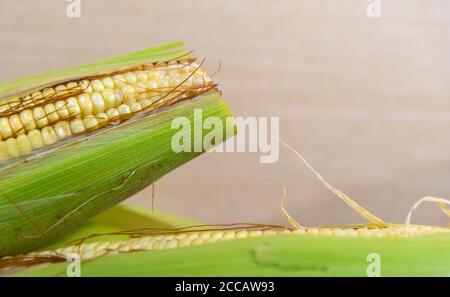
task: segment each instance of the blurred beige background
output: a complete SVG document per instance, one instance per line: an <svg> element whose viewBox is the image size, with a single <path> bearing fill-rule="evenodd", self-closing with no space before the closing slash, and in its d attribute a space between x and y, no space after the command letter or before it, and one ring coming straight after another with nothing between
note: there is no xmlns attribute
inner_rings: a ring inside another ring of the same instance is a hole
<svg viewBox="0 0 450 297"><path fill-rule="evenodd" d="M297 149L332 183L384 219L396 222L402 222L410 206L425 194L450 198L450 2L442 0L382 0L382 18L370 18L366 16L367 0L243 1L81 0L81 19L67 18L66 13L67 2L63 0L0 0L0 80L6 80L177 40L184 41L186 49L193 49L197 57L207 57L207 68L213 71L222 63L222 70L215 78L236 116L280 116L281 137ZM290 213L302 223L308 225L362 222L342 202L324 189L321 185L292 154L282 148L279 162L271 165L259 165L259 155L238 153L206 154L164 177L156 183L156 209L211 223L228 222L284 223L279 211L280 184L286 185L288 192L288 206ZM412 217L416 223L447 224L447 218L432 206L424 206ZM147 189L127 202L151 207L151 191Z"/></svg>

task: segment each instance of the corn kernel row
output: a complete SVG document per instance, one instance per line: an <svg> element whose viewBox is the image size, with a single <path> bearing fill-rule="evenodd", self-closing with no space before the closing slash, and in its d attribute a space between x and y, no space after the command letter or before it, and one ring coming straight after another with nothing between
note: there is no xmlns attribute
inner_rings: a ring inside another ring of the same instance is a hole
<svg viewBox="0 0 450 297"><path fill-rule="evenodd" d="M42 90L26 96L19 101L5 101L0 108L0 121L0 162L29 153L34 150L53 144L74 134L80 134L102 128L98 124L104 121L116 119L122 115L136 113L158 101L164 94L176 87L180 89L164 99L173 98L187 88L200 88L211 84L211 80L204 70L199 69L196 63L185 65L169 65L165 68L131 71L107 77L77 82L71 82ZM79 95L70 96L75 90Z"/></svg>
<svg viewBox="0 0 450 297"><path fill-rule="evenodd" d="M411 226L407 228L405 227L373 228L375 229L363 228L354 229L330 228L310 228L294 230L287 229L281 230L248 230L206 231L187 232L174 234L150 236L126 240L97 242L70 246L53 250L35 252L25 255L28 257L36 257L57 255L67 257L74 253L80 255L81 260L88 260L107 255L138 251L145 251L171 249L211 243L222 241L280 234L291 234L315 236L333 236L356 237L408 237L447 233L450 233L450 229L442 227L420 226Z"/></svg>
<svg viewBox="0 0 450 297"><path fill-rule="evenodd" d="M59 121L55 124L51 126L47 126L40 129L33 129L25 134L21 134L16 137L11 137L4 141L0 141L0 162L12 158L27 154L36 149L40 149L46 146L52 145L73 135L78 135L90 131L96 130L100 124L109 120L113 120L123 115L132 114L150 106L153 101L149 99L144 99L131 103L130 105L123 103L116 108L110 108L104 113L99 113L95 115L80 116L80 117L70 121Z"/></svg>

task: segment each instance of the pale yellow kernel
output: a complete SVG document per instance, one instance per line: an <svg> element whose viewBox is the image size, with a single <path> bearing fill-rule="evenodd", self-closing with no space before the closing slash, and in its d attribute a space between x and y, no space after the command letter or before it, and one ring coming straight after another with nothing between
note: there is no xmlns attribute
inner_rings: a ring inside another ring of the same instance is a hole
<svg viewBox="0 0 450 297"><path fill-rule="evenodd" d="M125 104L121 104L118 109L118 110L121 115L123 114L127 114L131 113L131 109L129 105Z"/></svg>
<svg viewBox="0 0 450 297"><path fill-rule="evenodd" d="M86 93L90 93L88 94L92 93L93 88L92 90L91 82L87 80L83 80L80 84L81 88L81 90L85 92Z"/></svg>
<svg viewBox="0 0 450 297"><path fill-rule="evenodd" d="M152 242L153 242L151 238L145 238L144 240L143 238L142 248L140 249L145 250L152 250Z"/></svg>
<svg viewBox="0 0 450 297"><path fill-rule="evenodd" d="M66 102L66 106L68 110L71 115L77 115L81 114L81 109L79 104L77 98L73 97L69 97Z"/></svg>
<svg viewBox="0 0 450 297"><path fill-rule="evenodd" d="M129 252L130 250L130 246L127 244L123 245L121 245L118 249L119 252Z"/></svg>
<svg viewBox="0 0 450 297"><path fill-rule="evenodd" d="M184 79L180 76L172 76L170 79L170 85L174 86L178 86L178 85L182 84L183 80Z"/></svg>
<svg viewBox="0 0 450 297"><path fill-rule="evenodd" d="M147 89L151 90L155 90L158 89L159 86L158 85L157 81L153 80L149 80L147 83Z"/></svg>
<svg viewBox="0 0 450 297"><path fill-rule="evenodd" d="M17 137L17 144L21 154L27 154L31 152L32 150L31 142L30 141L27 135L22 134Z"/></svg>
<svg viewBox="0 0 450 297"><path fill-rule="evenodd" d="M108 246L109 242L105 241L107 242L99 242L97 248L97 250L104 249L106 249Z"/></svg>
<svg viewBox="0 0 450 297"><path fill-rule="evenodd" d="M59 96L63 96L68 94L69 93L66 86L64 85L59 85L55 87L56 94Z"/></svg>
<svg viewBox="0 0 450 297"><path fill-rule="evenodd" d="M21 155L20 152L17 142L15 138L10 138L5 141L6 147L6 149L8 153L11 157L17 157Z"/></svg>
<svg viewBox="0 0 450 297"><path fill-rule="evenodd" d="M193 79L193 86L195 87L199 87L204 85L204 83L203 78L199 77L197 77Z"/></svg>
<svg viewBox="0 0 450 297"><path fill-rule="evenodd" d="M42 92L38 91L39 92L35 92L31 94L31 99L34 100L39 100L43 98L43 96Z"/></svg>
<svg viewBox="0 0 450 297"><path fill-rule="evenodd" d="M10 105L8 103L4 102L0 102L0 112L4 112L9 110L10 109Z"/></svg>
<svg viewBox="0 0 450 297"><path fill-rule="evenodd" d="M432 230L432 227L430 226L421 226L420 225L419 230L424 231Z"/></svg>
<svg viewBox="0 0 450 297"><path fill-rule="evenodd" d="M178 233L180 234L176 234L175 239L179 240L187 238L187 233Z"/></svg>
<svg viewBox="0 0 450 297"><path fill-rule="evenodd" d="M54 88L47 88L42 91L42 92L45 97L48 98L56 95L56 92Z"/></svg>
<svg viewBox="0 0 450 297"><path fill-rule="evenodd" d="M2 141L0 141L0 162L7 160L9 157L9 155L6 148L6 144Z"/></svg>
<svg viewBox="0 0 450 297"><path fill-rule="evenodd" d="M357 231L354 229L344 229L344 231L346 235L346 236L355 237L357 236Z"/></svg>
<svg viewBox="0 0 450 297"><path fill-rule="evenodd" d="M110 77L106 77L102 79L103 85L107 88L111 89L115 88L115 85L113 79Z"/></svg>
<svg viewBox="0 0 450 297"><path fill-rule="evenodd" d="M127 244L130 248L130 251L134 251L138 250L142 248L142 244L143 242L141 238L136 238L128 240Z"/></svg>
<svg viewBox="0 0 450 297"><path fill-rule="evenodd" d="M104 112L105 108L105 102L101 94L97 92L94 92L91 97L92 102L93 106L93 113L96 114L103 112Z"/></svg>
<svg viewBox="0 0 450 297"><path fill-rule="evenodd" d="M203 79L206 85L207 84L212 82L212 81L211 77L207 74L205 72L203 75Z"/></svg>
<svg viewBox="0 0 450 297"><path fill-rule="evenodd" d="M136 92L140 94L145 92L147 91L147 87L145 82L138 82L134 85L136 89Z"/></svg>
<svg viewBox="0 0 450 297"><path fill-rule="evenodd" d="M110 241L112 242L108 242L108 244L107 248L110 250L117 250L120 244L120 241Z"/></svg>
<svg viewBox="0 0 450 297"><path fill-rule="evenodd" d="M10 107L13 109L20 108L18 109L22 108L19 106L20 102L18 101L13 101L9 103Z"/></svg>
<svg viewBox="0 0 450 297"><path fill-rule="evenodd" d="M120 115L119 111L115 108L111 108L109 109L108 109L106 113L109 119L113 119L119 117Z"/></svg>
<svg viewBox="0 0 450 297"><path fill-rule="evenodd" d="M108 109L116 106L116 98L115 93L113 90L109 89L105 89L102 93L102 96L104 100L105 109Z"/></svg>
<svg viewBox="0 0 450 297"><path fill-rule="evenodd" d="M272 230L264 230L263 233L264 236L269 235L275 235L278 233Z"/></svg>
<svg viewBox="0 0 450 297"><path fill-rule="evenodd" d="M88 243L84 245L83 250L86 251L91 250L95 250L98 244L98 242L94 242L92 243Z"/></svg>
<svg viewBox="0 0 450 297"><path fill-rule="evenodd" d="M38 128L41 128L46 126L49 124L48 119L46 115L45 111L42 107L38 106L38 107L33 108L33 115L36 122Z"/></svg>
<svg viewBox="0 0 450 297"><path fill-rule="evenodd" d="M320 235L328 235L328 236L333 234L333 231L331 229L325 228L323 229L319 229Z"/></svg>
<svg viewBox="0 0 450 297"><path fill-rule="evenodd" d="M204 244L204 241L206 240L199 238L192 240L191 244L194 245L199 245Z"/></svg>
<svg viewBox="0 0 450 297"><path fill-rule="evenodd" d="M137 102L135 102L131 104L131 112L137 112L141 110L142 110L142 106Z"/></svg>
<svg viewBox="0 0 450 297"><path fill-rule="evenodd" d="M76 90L74 91L79 91L81 90L80 86L78 82L73 81L66 84L67 89L72 91Z"/></svg>
<svg viewBox="0 0 450 297"><path fill-rule="evenodd" d="M248 234L248 232L244 230L242 231L240 231L236 232L235 238L238 239L243 238L247 238Z"/></svg>
<svg viewBox="0 0 450 297"><path fill-rule="evenodd" d="M116 86L117 87L121 87L125 85L126 83L126 79L123 75L119 74L114 76L112 77L114 78L112 78Z"/></svg>
<svg viewBox="0 0 450 297"><path fill-rule="evenodd" d="M177 246L177 241L175 240L168 240L167 242L166 240L164 247L165 249L169 249L176 248Z"/></svg>
<svg viewBox="0 0 450 297"><path fill-rule="evenodd" d="M225 231L223 235L223 239L225 240L234 239L235 237L235 232L233 231Z"/></svg>
<svg viewBox="0 0 450 297"><path fill-rule="evenodd" d="M96 257L96 252L93 250L87 250L83 252L82 257L83 260L88 260L92 259Z"/></svg>
<svg viewBox="0 0 450 297"><path fill-rule="evenodd" d="M306 230L306 234L311 235L317 235L319 234L319 230L316 228L309 228Z"/></svg>
<svg viewBox="0 0 450 297"><path fill-rule="evenodd" d="M46 104L44 107L45 112L49 121L51 124L57 122L59 119L58 113L54 104Z"/></svg>
<svg viewBox="0 0 450 297"><path fill-rule="evenodd" d="M102 112L103 113L98 113L96 116L99 122L100 123L104 122L108 120L108 118L107 114Z"/></svg>
<svg viewBox="0 0 450 297"><path fill-rule="evenodd" d="M260 230L251 230L253 231L248 231L248 236L251 237L258 237L262 235L262 231Z"/></svg>
<svg viewBox="0 0 450 297"><path fill-rule="evenodd" d="M170 240L175 239L176 235L172 234L168 234L170 235L166 235L162 237L166 240Z"/></svg>
<svg viewBox="0 0 450 297"><path fill-rule="evenodd" d="M190 246L192 242L192 239L185 238L187 239L180 239L178 245L179 247L183 247Z"/></svg>
<svg viewBox="0 0 450 297"><path fill-rule="evenodd" d="M39 130L35 129L28 132L28 137L33 148L34 149L38 149L43 147L44 146L44 142L43 141L42 136Z"/></svg>
<svg viewBox="0 0 450 297"><path fill-rule="evenodd" d="M4 118L0 118L0 134L2 135L3 139L6 139L12 136L13 134L13 132L8 119L7 117L2 117Z"/></svg>
<svg viewBox="0 0 450 297"><path fill-rule="evenodd" d="M438 233L434 230L422 230L424 231L419 231L416 233L424 235L430 235Z"/></svg>
<svg viewBox="0 0 450 297"><path fill-rule="evenodd" d="M91 100L91 96L88 94L80 94L78 97L78 103L81 109L82 114L85 115L91 115L93 111L93 105Z"/></svg>
<svg viewBox="0 0 450 297"><path fill-rule="evenodd" d="M382 230L378 229L372 229L371 232L372 232L372 236L375 237L384 237L385 235L385 234Z"/></svg>
<svg viewBox="0 0 450 297"><path fill-rule="evenodd" d="M48 251L43 251L38 254L41 256L54 256L54 252L50 250L46 250Z"/></svg>
<svg viewBox="0 0 450 297"><path fill-rule="evenodd" d="M209 243L213 243L219 241L217 239L211 238L207 238L209 239L205 239L204 242L205 244Z"/></svg>
<svg viewBox="0 0 450 297"><path fill-rule="evenodd" d="M122 88L122 93L124 97L124 100L128 101L132 100L136 98L136 91L134 87L129 85L127 85Z"/></svg>
<svg viewBox="0 0 450 297"><path fill-rule="evenodd" d="M203 231L205 232L200 232L199 237L199 238L204 239L209 239L211 236L212 232L210 231Z"/></svg>
<svg viewBox="0 0 450 297"><path fill-rule="evenodd" d="M302 234L300 235L306 234L306 233L305 229L297 229L292 232L295 234Z"/></svg>
<svg viewBox="0 0 450 297"><path fill-rule="evenodd" d="M140 250L142 248L144 241L141 239L136 239L138 240L134 240L130 242L130 249L133 250Z"/></svg>
<svg viewBox="0 0 450 297"><path fill-rule="evenodd" d="M169 87L170 85L170 80L166 78L161 78L158 82L157 80L158 86L159 88L163 88L164 89Z"/></svg>
<svg viewBox="0 0 450 297"><path fill-rule="evenodd" d="M371 237L371 233L368 229L364 228L360 228L362 229L357 229L358 236L365 237Z"/></svg>
<svg viewBox="0 0 450 297"><path fill-rule="evenodd" d="M345 236L346 234L346 232L342 229L338 228L334 228L336 229L333 229L333 234L336 236Z"/></svg>
<svg viewBox="0 0 450 297"><path fill-rule="evenodd" d="M96 116L92 116L93 115L89 116L88 115L85 119L84 117L84 125L87 130L91 130L96 128L98 126L99 122Z"/></svg>
<svg viewBox="0 0 450 297"><path fill-rule="evenodd" d="M85 126L84 125L83 120L79 119L75 119L70 122L70 127L73 134L80 134L85 132L86 130Z"/></svg>
<svg viewBox="0 0 450 297"><path fill-rule="evenodd" d="M19 115L15 114L13 115L11 115L9 119L11 128L15 136L16 135L25 133L25 128L24 130L23 124L21 120Z"/></svg>
<svg viewBox="0 0 450 297"><path fill-rule="evenodd" d="M139 104L144 108L145 108L149 106L152 104L152 101L146 98L147 95L145 94L141 94L143 99L139 100Z"/></svg>
<svg viewBox="0 0 450 297"><path fill-rule="evenodd" d="M72 133L71 132L69 123L66 121L60 121L55 124L54 127L55 132L59 139L64 139L70 136L71 136Z"/></svg>
<svg viewBox="0 0 450 297"><path fill-rule="evenodd" d="M105 87L101 81L97 79L91 82L91 85L93 89L93 91L98 92L104 91Z"/></svg>
<svg viewBox="0 0 450 297"><path fill-rule="evenodd" d="M211 239L218 240L222 239L223 235L223 232L221 231L214 231L216 232L212 232L211 237Z"/></svg>
<svg viewBox="0 0 450 297"><path fill-rule="evenodd" d="M56 249L55 250L55 254L63 254L64 253L64 249L62 248L58 248ZM35 255L38 253L30 253L30 255L35 254Z"/></svg>
<svg viewBox="0 0 450 297"><path fill-rule="evenodd" d="M199 238L199 233L197 232L190 232L187 234L187 238L192 240L195 239Z"/></svg>
<svg viewBox="0 0 450 297"><path fill-rule="evenodd" d="M157 243L156 241L153 247L159 250L165 249L164 248L167 240L165 239L160 239L162 240L158 240Z"/></svg>
<svg viewBox="0 0 450 297"><path fill-rule="evenodd" d="M61 119L64 119L68 117L70 113L68 109L67 110L66 102L62 100L55 102L55 110L57 111L58 115Z"/></svg>
<svg viewBox="0 0 450 297"><path fill-rule="evenodd" d="M156 80L157 80L162 76L162 72L158 70L148 70L147 72L149 79Z"/></svg>
<svg viewBox="0 0 450 297"><path fill-rule="evenodd" d="M58 137L52 127L44 127L41 131L42 137L44 144L49 145L56 143L58 141Z"/></svg>
<svg viewBox="0 0 450 297"><path fill-rule="evenodd" d="M137 78L136 74L132 72L129 72L125 74L126 81L129 83L134 84L137 82Z"/></svg>
<svg viewBox="0 0 450 297"><path fill-rule="evenodd" d="M148 80L148 76L146 71L137 71L136 74L137 79L142 82L146 82Z"/></svg>

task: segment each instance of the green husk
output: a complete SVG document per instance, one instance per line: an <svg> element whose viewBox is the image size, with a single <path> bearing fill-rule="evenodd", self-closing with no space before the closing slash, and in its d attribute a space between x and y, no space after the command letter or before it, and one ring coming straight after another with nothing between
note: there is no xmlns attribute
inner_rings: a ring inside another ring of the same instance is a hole
<svg viewBox="0 0 450 297"><path fill-rule="evenodd" d="M183 44L178 42L168 44L159 46L138 51L85 64L60 70L53 71L37 75L0 83L0 100L18 92L35 88L36 87L50 83L53 84L72 78L82 77L102 73L107 73L125 66L142 64L172 59L180 57L186 54L186 51L177 48Z"/></svg>
<svg viewBox="0 0 450 297"><path fill-rule="evenodd" d="M43 154L37 153L32 158L22 159L8 163L0 168L0 256L19 254L41 247L51 240L84 222L88 219L136 193L165 174L201 154L201 152L175 153L171 147L172 136L178 131L171 129L171 120L180 116L188 117L192 124L194 120L193 109L202 109L204 117L215 116L223 120L232 115L216 90L190 101L181 103L156 114L114 127L106 132L98 133ZM0 94L5 94L70 77L103 71L125 65L170 59L181 55L184 51L172 50L173 44L122 56L62 71L0 84Z"/></svg>

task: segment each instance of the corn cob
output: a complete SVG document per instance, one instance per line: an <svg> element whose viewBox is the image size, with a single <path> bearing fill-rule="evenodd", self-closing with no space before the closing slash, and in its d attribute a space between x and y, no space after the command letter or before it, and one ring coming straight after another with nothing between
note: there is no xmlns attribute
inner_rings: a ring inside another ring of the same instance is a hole
<svg viewBox="0 0 450 297"><path fill-rule="evenodd" d="M122 70L112 74L99 75L79 81L75 80L42 89L26 95L0 101L0 162L16 157L30 153L45 146L53 145L74 135L78 135L97 130L111 123L124 120L142 111L150 111L202 93L214 86L209 76L191 59L185 59L162 64L151 65L139 70Z"/></svg>
<svg viewBox="0 0 450 297"><path fill-rule="evenodd" d="M205 118L213 116L223 120L231 115L211 79L195 60L187 57L185 51L173 50L172 44L46 74L0 84L0 196L0 256L14 255L31 251L43 246L50 240L64 233L149 185L167 173L202 153L198 152L173 152L171 141L176 131L171 127L173 118L182 117L192 122L198 118L193 109L201 109ZM204 135L194 135L193 143L200 138ZM224 132L230 128L224 122Z"/></svg>
<svg viewBox="0 0 450 297"><path fill-rule="evenodd" d="M236 239L287 234L317 236L332 236L347 237L380 238L384 237L393 238L414 237L450 233L450 228L431 226L417 226L413 225L407 227L401 225L385 228L369 228L365 227L357 228L341 228L337 227L290 229L265 229L198 231L193 231L171 234L147 236L125 240L84 243L51 250L39 251L13 257L5 257L0 260L0 267L6 268L10 268L14 266L26 266L38 263L38 264L55 261L64 261L74 255L78 255L82 261L90 260L109 255L124 253L143 251L162 250L186 247Z"/></svg>

